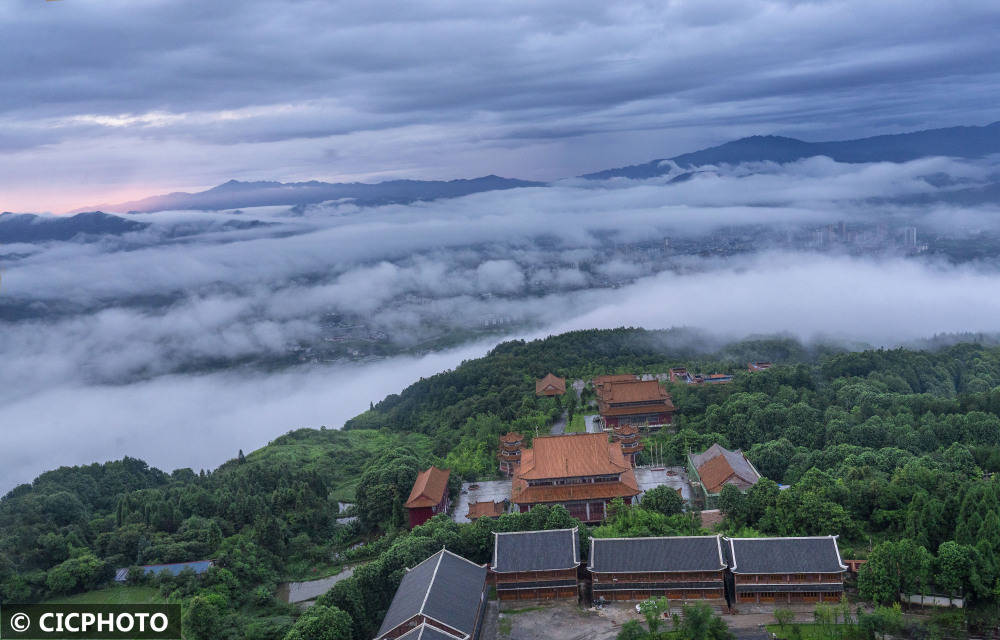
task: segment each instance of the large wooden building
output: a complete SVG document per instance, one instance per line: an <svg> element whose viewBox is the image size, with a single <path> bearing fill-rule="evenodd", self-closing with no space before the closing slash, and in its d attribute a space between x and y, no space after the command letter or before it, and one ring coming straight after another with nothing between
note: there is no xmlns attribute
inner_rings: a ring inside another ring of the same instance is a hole
<svg viewBox="0 0 1000 640"><path fill-rule="evenodd" d="M487 569L485 565L479 565L446 550L442 549L405 573L376 636L376 640L400 639L409 640L478 640L487 606Z"/></svg>
<svg viewBox="0 0 1000 640"><path fill-rule="evenodd" d="M521 463L512 480L511 502L523 513L540 504L563 504L572 516L584 522L600 522L606 515L607 503L616 498L622 498L627 504L640 493L633 470L624 457L620 443L610 443L604 433L536 437L533 442L533 447L522 451Z"/></svg>
<svg viewBox="0 0 1000 640"><path fill-rule="evenodd" d="M713 509L717 507L719 495L725 485L732 485L744 492L760 480L761 475L746 457L741 450L730 451L716 443L702 454L688 454L688 475L694 494L694 501L705 509Z"/></svg>
<svg viewBox="0 0 1000 640"><path fill-rule="evenodd" d="M430 468L420 472L415 481L408 499L404 505L408 512L409 524L411 528L424 523L435 515L441 513L446 513L451 504L448 490L449 470L441 469L431 466Z"/></svg>
<svg viewBox="0 0 1000 640"><path fill-rule="evenodd" d="M614 379L603 381L599 384L595 378L595 392L597 397L599 414L606 427L610 429L626 425L649 428L657 428L671 424L675 408L668 392L655 380L644 381L636 379Z"/></svg>
<svg viewBox="0 0 1000 640"><path fill-rule="evenodd" d="M592 578L593 597L608 600L642 600L654 597L664 596L670 599L707 601L715 605L725 605L725 577L726 567L721 536L624 538L592 538L588 569Z"/></svg>
<svg viewBox="0 0 1000 640"><path fill-rule="evenodd" d="M843 577L848 568L842 561L835 536L819 537L759 538L728 538L726 546L729 566L734 578L734 606L743 603L770 603L779 604L839 601L843 593Z"/></svg>
<svg viewBox="0 0 1000 640"><path fill-rule="evenodd" d="M578 598L578 569L581 562L578 528L569 529L495 533L493 562L490 569L494 579L498 597L501 601L506 600L570 599L574 601Z"/></svg>

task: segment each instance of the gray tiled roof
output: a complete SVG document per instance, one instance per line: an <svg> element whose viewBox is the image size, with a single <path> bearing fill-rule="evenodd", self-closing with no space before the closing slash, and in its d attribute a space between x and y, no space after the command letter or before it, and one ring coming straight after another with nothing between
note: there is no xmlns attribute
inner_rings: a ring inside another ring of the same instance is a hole
<svg viewBox="0 0 1000 640"><path fill-rule="evenodd" d="M485 587L487 569L443 549L407 572L404 576L386 614L377 636L379 637L415 616L422 613L470 636L476 628L477 618Z"/></svg>
<svg viewBox="0 0 1000 640"><path fill-rule="evenodd" d="M455 640L455 636L453 636L425 623L418 626L399 637L395 640Z"/></svg>
<svg viewBox="0 0 1000 640"><path fill-rule="evenodd" d="M616 538L612 539L591 538L590 571L602 573L635 572L670 572L719 571L725 568L720 549L721 541L719 536Z"/></svg>
<svg viewBox="0 0 1000 640"><path fill-rule="evenodd" d="M727 539L729 555L729 564L734 573L753 574L780 573L837 573L847 570L841 561L836 540L833 536L820 537L754 538L739 538Z"/></svg>
<svg viewBox="0 0 1000 640"><path fill-rule="evenodd" d="M493 561L491 569L496 572L539 571L575 568L581 563L577 528L569 529L503 533L496 533Z"/></svg>

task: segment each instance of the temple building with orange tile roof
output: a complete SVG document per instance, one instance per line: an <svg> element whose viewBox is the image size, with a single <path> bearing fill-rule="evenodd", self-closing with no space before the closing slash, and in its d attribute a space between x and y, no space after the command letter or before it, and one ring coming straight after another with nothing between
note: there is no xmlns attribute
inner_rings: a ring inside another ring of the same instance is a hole
<svg viewBox="0 0 1000 640"><path fill-rule="evenodd" d="M565 394L566 390L566 382L564 378L558 377L549 372L546 376L539 380L536 380L536 395L541 396L559 396Z"/></svg>
<svg viewBox="0 0 1000 640"><path fill-rule="evenodd" d="M730 451L716 443L702 454L688 454L688 473L693 492L693 497L696 502L701 502L704 509L712 509L717 507L718 497L725 485L733 485L741 491L746 491L761 479L761 475L741 450Z"/></svg>
<svg viewBox="0 0 1000 640"><path fill-rule="evenodd" d="M433 466L419 473L415 481L408 499L404 505L408 512L409 524L411 528L424 523L435 515L442 513L446 513L450 505L450 499L448 490L449 470L441 469Z"/></svg>
<svg viewBox="0 0 1000 640"><path fill-rule="evenodd" d="M638 380L634 375L632 380L607 380L598 385L595 378L595 390L597 397L599 413L606 428L613 429L627 424L639 427L658 428L672 423L675 408L670 395L656 380Z"/></svg>
<svg viewBox="0 0 1000 640"><path fill-rule="evenodd" d="M615 498L622 498L627 504L640 493L633 470L623 454L621 444L609 442L604 433L587 434L536 437L531 448L522 450L521 463L512 480L511 502L523 513L540 504L563 504L572 516L584 522L599 522L606 517L608 503Z"/></svg>

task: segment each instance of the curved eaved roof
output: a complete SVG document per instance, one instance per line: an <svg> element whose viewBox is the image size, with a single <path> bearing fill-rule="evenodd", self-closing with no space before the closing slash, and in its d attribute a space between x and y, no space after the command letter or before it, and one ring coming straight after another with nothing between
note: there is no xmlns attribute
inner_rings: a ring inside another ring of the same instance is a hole
<svg viewBox="0 0 1000 640"><path fill-rule="evenodd" d="M723 556L721 536L691 536L624 538L591 538L591 550L588 570L598 573L722 571L726 566Z"/></svg>
<svg viewBox="0 0 1000 640"><path fill-rule="evenodd" d="M476 628L480 604L483 600L487 570L484 566L478 565L449 551L443 549L406 572L393 598L376 638L380 638L416 616L421 615L431 618L469 637Z"/></svg>
<svg viewBox="0 0 1000 640"><path fill-rule="evenodd" d="M556 570L576 568L581 562L577 528L567 529L495 533L493 561L490 570L500 573Z"/></svg>
<svg viewBox="0 0 1000 640"><path fill-rule="evenodd" d="M737 574L780 574L803 573L840 573L847 570L840 556L836 536L817 537L751 538L728 538L730 570Z"/></svg>
<svg viewBox="0 0 1000 640"><path fill-rule="evenodd" d="M432 466L419 473L410 494L404 507L408 508L433 507L441 502L446 492L450 471Z"/></svg>

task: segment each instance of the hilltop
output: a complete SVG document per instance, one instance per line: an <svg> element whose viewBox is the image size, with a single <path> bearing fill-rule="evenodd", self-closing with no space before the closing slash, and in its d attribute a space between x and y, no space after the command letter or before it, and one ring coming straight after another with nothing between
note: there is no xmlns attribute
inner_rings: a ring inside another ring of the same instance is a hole
<svg viewBox="0 0 1000 640"><path fill-rule="evenodd" d="M670 173L672 163L685 169L709 165L767 162L785 163L816 156L826 156L839 162L850 163L881 162L904 162L930 156L974 158L1000 153L1000 121L984 126L965 126L935 129L892 135L884 135L844 141L808 142L794 138L770 135L757 135L743 138L705 149L668 158L657 159L641 164L609 169L580 176L587 179L600 180L618 177L644 179Z"/></svg>

